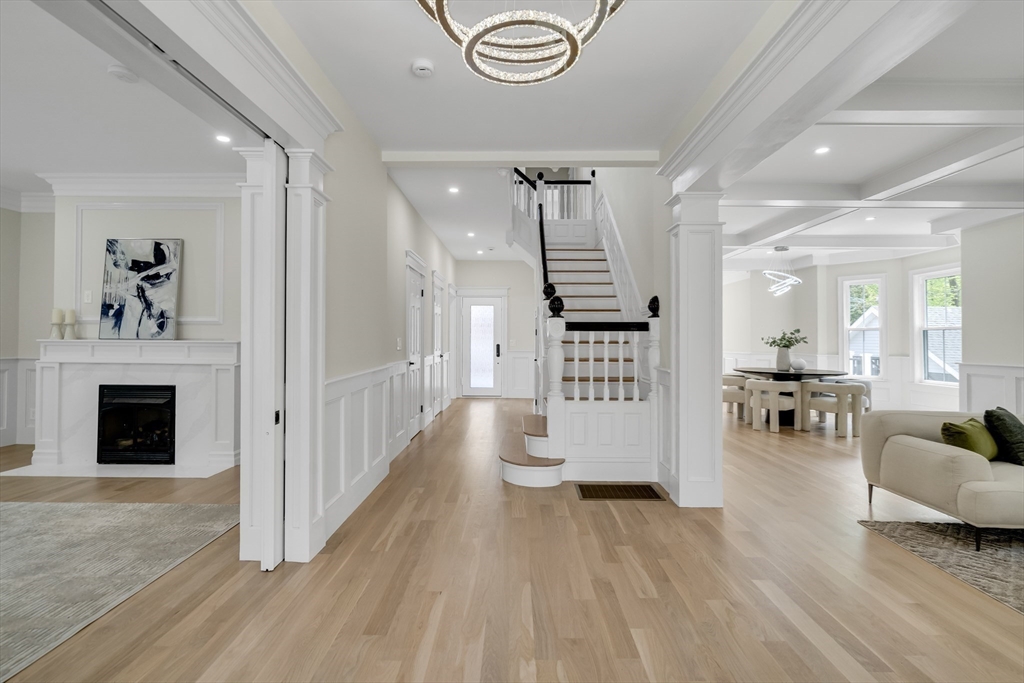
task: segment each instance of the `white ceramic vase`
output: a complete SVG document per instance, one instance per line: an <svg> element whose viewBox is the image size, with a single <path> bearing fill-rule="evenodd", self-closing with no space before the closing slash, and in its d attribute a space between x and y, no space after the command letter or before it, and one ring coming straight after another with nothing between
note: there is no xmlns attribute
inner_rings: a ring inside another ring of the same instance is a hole
<svg viewBox="0 0 1024 683"><path fill-rule="evenodd" d="M787 371L791 368L790 349L779 347L777 351L776 369L779 371Z"/></svg>
<svg viewBox="0 0 1024 683"><path fill-rule="evenodd" d="M806 369L807 365L806 361L798 358L791 361L791 368L795 371L802 371Z"/></svg>

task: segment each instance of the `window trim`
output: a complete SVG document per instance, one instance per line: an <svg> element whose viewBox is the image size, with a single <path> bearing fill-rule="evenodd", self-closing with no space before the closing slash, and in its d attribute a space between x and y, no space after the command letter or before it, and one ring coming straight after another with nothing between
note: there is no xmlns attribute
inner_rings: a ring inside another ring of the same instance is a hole
<svg viewBox="0 0 1024 683"><path fill-rule="evenodd" d="M838 277L838 325L840 360L841 367L844 371L848 369L849 349L849 340L847 323L848 307L848 290L851 285L868 284L878 283L879 287L879 348L880 374L876 376L870 375L859 375L847 374L848 378L876 381L885 381L889 372L888 337L888 329L889 325L887 301L888 297L887 279L885 273Z"/></svg>
<svg viewBox="0 0 1024 683"><path fill-rule="evenodd" d="M912 315L910 336L911 361L914 367L913 374L915 384L956 389L959 387L959 382L946 382L926 379L924 375L924 363L922 341L922 333L925 328L925 299L924 282L929 279L955 275L962 275L961 266L957 264L933 267L915 270L908 273ZM950 328L963 330L962 322L960 328Z"/></svg>

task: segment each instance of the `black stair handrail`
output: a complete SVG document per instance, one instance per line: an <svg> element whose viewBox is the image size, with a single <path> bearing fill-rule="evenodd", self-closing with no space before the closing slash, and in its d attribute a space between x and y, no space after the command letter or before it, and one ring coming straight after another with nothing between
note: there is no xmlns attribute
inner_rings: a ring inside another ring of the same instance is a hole
<svg viewBox="0 0 1024 683"><path fill-rule="evenodd" d="M546 241L544 223L544 215L542 197L538 194L537 201L537 210L541 259L542 266L543 290L544 298L550 300L555 294L555 288L549 279L546 249ZM538 181L543 181L544 177L543 173L538 173ZM533 189L537 190L535 184Z"/></svg>
<svg viewBox="0 0 1024 683"><path fill-rule="evenodd" d="M513 168L514 172L517 177L523 182L530 186L535 192L537 188L535 182L531 180L528 176L517 168Z"/></svg>
<svg viewBox="0 0 1024 683"><path fill-rule="evenodd" d="M581 322L566 321L566 332L650 332L650 322L642 321L603 321ZM553 296L549 303L550 317L559 318L563 317L561 314L564 309L564 303L561 297ZM660 307L659 297L655 296L649 301L648 309L651 313L650 318L658 318Z"/></svg>

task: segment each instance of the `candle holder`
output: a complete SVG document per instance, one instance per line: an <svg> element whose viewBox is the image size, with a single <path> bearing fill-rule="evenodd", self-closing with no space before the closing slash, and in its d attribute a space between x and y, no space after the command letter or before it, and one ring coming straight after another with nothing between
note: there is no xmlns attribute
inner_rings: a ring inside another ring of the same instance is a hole
<svg viewBox="0 0 1024 683"><path fill-rule="evenodd" d="M73 340L77 339L74 323L65 323L63 326L63 340Z"/></svg>
<svg viewBox="0 0 1024 683"><path fill-rule="evenodd" d="M62 323L57 323L55 322L51 324L51 331L48 339L55 340L59 340L64 339L62 329Z"/></svg>

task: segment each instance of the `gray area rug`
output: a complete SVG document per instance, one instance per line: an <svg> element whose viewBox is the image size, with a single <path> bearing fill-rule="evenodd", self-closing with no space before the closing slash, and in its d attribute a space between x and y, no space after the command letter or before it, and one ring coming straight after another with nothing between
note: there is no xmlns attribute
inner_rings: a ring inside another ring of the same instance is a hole
<svg viewBox="0 0 1024 683"><path fill-rule="evenodd" d="M981 551L975 551L974 527L956 523L885 522L859 521L861 525L895 543L955 577L1019 612L1024 613L1024 530L983 529Z"/></svg>
<svg viewBox="0 0 1024 683"><path fill-rule="evenodd" d="M238 505L63 503L0 503L0 681L6 680L238 524Z"/></svg>

